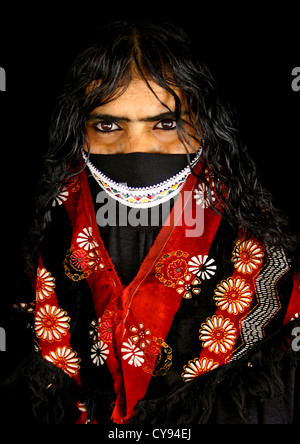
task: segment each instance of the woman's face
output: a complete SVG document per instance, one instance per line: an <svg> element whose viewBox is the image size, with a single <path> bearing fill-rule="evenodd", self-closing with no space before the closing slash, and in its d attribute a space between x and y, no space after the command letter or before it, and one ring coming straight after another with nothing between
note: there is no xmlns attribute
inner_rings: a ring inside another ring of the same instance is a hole
<svg viewBox="0 0 300 444"><path fill-rule="evenodd" d="M187 153L177 134L175 114L175 101L172 95L167 91L152 81L148 81L155 94L149 89L145 81L136 77L130 83L128 87L122 95L109 103L93 110L88 118L86 126L86 137L90 147L90 152L94 154L125 154L135 152L170 154L182 154ZM199 149L199 143L189 138L192 147L186 144L191 153ZM186 132L191 133L190 125ZM175 90L176 94L180 97L180 92Z"/></svg>

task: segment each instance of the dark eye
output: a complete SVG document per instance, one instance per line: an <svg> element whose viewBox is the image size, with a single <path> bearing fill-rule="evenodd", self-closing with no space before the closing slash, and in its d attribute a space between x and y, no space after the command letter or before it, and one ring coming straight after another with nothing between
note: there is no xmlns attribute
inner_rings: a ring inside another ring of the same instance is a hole
<svg viewBox="0 0 300 444"><path fill-rule="evenodd" d="M176 120L170 119L164 119L166 120L162 120L157 124L155 125L154 129L171 130L175 129L176 127Z"/></svg>
<svg viewBox="0 0 300 444"><path fill-rule="evenodd" d="M96 129L101 132L111 132L120 130L120 127L116 124L112 122L104 121L102 122L100 122L96 125L95 126Z"/></svg>

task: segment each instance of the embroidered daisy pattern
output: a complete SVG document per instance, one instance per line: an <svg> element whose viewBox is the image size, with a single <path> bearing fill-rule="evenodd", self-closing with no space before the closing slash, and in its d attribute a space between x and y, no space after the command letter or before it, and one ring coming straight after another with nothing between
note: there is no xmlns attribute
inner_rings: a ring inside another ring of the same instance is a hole
<svg viewBox="0 0 300 444"><path fill-rule="evenodd" d="M252 301L253 294L251 290L250 285L246 283L246 281L240 278L232 279L234 278L228 278L230 279L221 282L217 287L215 291L214 299L221 310L227 310L229 314L237 315L239 313L243 313L245 309L249 307Z"/></svg>
<svg viewBox="0 0 300 444"><path fill-rule="evenodd" d="M55 278L51 276L51 273L49 272L44 268L40 269L39 267L37 274L36 287L36 293L38 300L42 301L46 298L50 298L53 293L55 288Z"/></svg>
<svg viewBox="0 0 300 444"><path fill-rule="evenodd" d="M89 251L93 249L98 246L97 242L95 241L93 237L92 228L90 227L88 228L84 228L82 232L78 234L77 241L77 243L81 249L84 249L85 251Z"/></svg>
<svg viewBox="0 0 300 444"><path fill-rule="evenodd" d="M49 355L45 356L45 359L49 362L53 364L62 370L71 377L77 375L80 368L79 364L80 360L77 356L77 353L70 348L65 346L63 347L59 347L54 351L50 351Z"/></svg>
<svg viewBox="0 0 300 444"><path fill-rule="evenodd" d="M131 342L129 338L128 342L124 342L122 345L121 351L123 360L128 362L129 365L136 367L141 367L145 360L144 357L144 353L141 349Z"/></svg>
<svg viewBox="0 0 300 444"><path fill-rule="evenodd" d="M247 274L251 274L262 264L264 257L264 252L261 246L257 243L251 240L247 240L249 241L238 242L234 250L232 260L236 269L240 273Z"/></svg>
<svg viewBox="0 0 300 444"><path fill-rule="evenodd" d="M94 364L98 366L103 365L107 359L109 354L109 350L108 345L101 341L98 342L92 346L91 353L91 358Z"/></svg>
<svg viewBox="0 0 300 444"><path fill-rule="evenodd" d="M206 323L202 324L199 337L200 341L203 341L203 346L204 348L208 347L209 351L216 354L223 353L233 349L238 333L234 326L229 319L226 319L222 316L218 316L216 315L211 318L207 319Z"/></svg>
<svg viewBox="0 0 300 444"><path fill-rule="evenodd" d="M50 342L57 341L67 334L69 328L69 324L70 319L64 311L59 308L55 306L51 306L47 304L39 309L36 314L35 319L35 326L36 336L40 339Z"/></svg>
<svg viewBox="0 0 300 444"><path fill-rule="evenodd" d="M214 370L219 367L219 364L210 359L204 358L201 359L197 358L194 360L189 362L187 366L184 366L184 372L181 376L185 382L188 382L202 375L203 374L208 372Z"/></svg>
<svg viewBox="0 0 300 444"><path fill-rule="evenodd" d="M202 280L210 279L215 275L217 267L215 263L214 259L210 258L206 255L197 255L199 256L194 256L188 263L188 271L198 276Z"/></svg>

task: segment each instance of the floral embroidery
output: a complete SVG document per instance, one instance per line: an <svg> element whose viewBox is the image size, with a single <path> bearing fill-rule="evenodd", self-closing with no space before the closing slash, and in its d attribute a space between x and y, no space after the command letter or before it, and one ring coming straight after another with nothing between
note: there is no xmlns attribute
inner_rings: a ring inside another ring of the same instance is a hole
<svg viewBox="0 0 300 444"><path fill-rule="evenodd" d="M113 339L113 334L115 322L115 313L112 311L106 310L103 314L102 318L99 318L98 323L98 340L107 343L111 343Z"/></svg>
<svg viewBox="0 0 300 444"><path fill-rule="evenodd" d="M90 273L87 273L86 270L89 271L87 268L86 263L86 256L80 254L79 251L84 251L82 250L78 250L73 253L72 250L68 250L63 264L64 266L65 274L67 277L75 282L82 280L87 278ZM76 273L73 272L74 268L76 272ZM75 256L72 255L75 253ZM86 254L85 252L82 253Z"/></svg>
<svg viewBox="0 0 300 444"><path fill-rule="evenodd" d="M262 247L257 243L251 240L247 240L249 241L238 242L234 250L232 260L234 262L234 266L238 271L240 273L246 274L250 274L254 271L262 264L264 257L264 253Z"/></svg>
<svg viewBox="0 0 300 444"><path fill-rule="evenodd" d="M124 342L122 345L121 351L123 355L123 360L128 361L128 365L132 365L135 367L141 367L145 360L144 357L144 352L132 343L130 339L129 338L128 342Z"/></svg>
<svg viewBox="0 0 300 444"><path fill-rule="evenodd" d="M88 266L95 271L99 271L97 270L103 271L105 267L104 263L103 265L103 260L99 250L93 250L95 251L90 251L88 254Z"/></svg>
<svg viewBox="0 0 300 444"><path fill-rule="evenodd" d="M37 337L45 341L52 342L54 340L59 340L66 335L69 328L69 323L70 319L63 310L54 306L50 306L48 304L38 310L35 317L35 329Z"/></svg>
<svg viewBox="0 0 300 444"><path fill-rule="evenodd" d="M199 294L202 290L196 287L201 284L200 279L192 274L188 267L187 259L189 254L180 250L173 252L164 254L156 265L155 269L156 273L155 277L166 287L174 288L178 294L182 295L186 299L191 299L194 294Z"/></svg>
<svg viewBox="0 0 300 444"><path fill-rule="evenodd" d="M179 259L177 260L176 260L169 265L167 269L167 275L172 279L177 279L181 278L187 274L187 264L185 260Z"/></svg>
<svg viewBox="0 0 300 444"><path fill-rule="evenodd" d="M199 339L203 342L203 347L208 347L210 352L217 353L227 353L227 351L232 350L234 346L237 336L237 331L232 324L229 319L224 319L223 316L218 316L214 315L211 319L209 318L202 326Z"/></svg>
<svg viewBox="0 0 300 444"><path fill-rule="evenodd" d="M101 270L102 271L105 267L103 263L103 259L98 250L91 251L88 253L81 249L82 250L77 250L72 253L70 257L70 263L73 268L78 271L87 271L87 269L93 269L93 271Z"/></svg>
<svg viewBox="0 0 300 444"><path fill-rule="evenodd" d="M98 339L98 334L99 326L97 320L94 319L90 324L89 336L91 339L93 343L97 343ZM101 321L101 319L100 318L99 321L99 325Z"/></svg>
<svg viewBox="0 0 300 444"><path fill-rule="evenodd" d="M250 285L245 282L246 281L238 277L237 279L229 278L230 279L221 282L217 287L214 298L217 302L217 306L219 306L221 310L227 310L231 314L237 315L239 313L243 313L247 307L249 307L252 301L252 296L253 294L251 290Z"/></svg>
<svg viewBox="0 0 300 444"><path fill-rule="evenodd" d="M80 183L79 178L80 177L76 176L72 178L67 180L67 186L69 190L73 193L75 193L80 190L81 186Z"/></svg>
<svg viewBox="0 0 300 444"><path fill-rule="evenodd" d="M106 320L108 321L101 322L99 336L106 342L112 342L113 338L113 322L110 320Z"/></svg>
<svg viewBox="0 0 300 444"><path fill-rule="evenodd" d="M25 313L32 314L34 314L36 305L36 301L35 300L29 303L30 304L24 303L14 304L13 307L22 311Z"/></svg>
<svg viewBox="0 0 300 444"><path fill-rule="evenodd" d="M155 270L156 274L155 277L167 287L176 288L176 282L179 277L183 278L188 269L187 264L184 258L188 258L189 254L178 249L177 251L169 253L164 254L156 265ZM191 279L192 275L188 276L188 280Z"/></svg>
<svg viewBox="0 0 300 444"><path fill-rule="evenodd" d="M200 279L196 278L190 284L190 281L191 275L189 274L185 276L184 280L180 279L177 282L178 288L176 288L176 291L180 294L184 293L183 296L186 299L191 299L193 295L193 294L197 295L201 292L201 288L197 288L201 283Z"/></svg>
<svg viewBox="0 0 300 444"><path fill-rule="evenodd" d="M55 286L55 278L51 276L51 273L49 272L44 268L40 269L38 269L36 285L36 292L37 298L42 302L45 298L49 298L53 294Z"/></svg>
<svg viewBox="0 0 300 444"><path fill-rule="evenodd" d="M65 274L74 281L79 281L88 277L95 271L103 271L105 267L103 263L102 257L97 249L87 252L82 249L73 251L68 249L64 263ZM75 274L72 269L72 267L76 272Z"/></svg>
<svg viewBox="0 0 300 444"><path fill-rule="evenodd" d="M184 372L181 376L185 382L188 382L202 375L203 374L208 372L214 370L219 367L219 364L214 362L213 360L210 360L206 358L202 358L202 359L197 358L194 360L189 362L187 366L184 366Z"/></svg>
<svg viewBox="0 0 300 444"><path fill-rule="evenodd" d="M152 374L155 367L158 356L160 357L158 360L160 363L161 357L161 353L160 348L162 346L158 346L155 344L156 345L152 345L148 346L144 353L145 355L145 364L144 371L148 373Z"/></svg>
<svg viewBox="0 0 300 444"><path fill-rule="evenodd" d="M83 250L76 250L70 257L70 262L74 269L78 270L82 270L81 271L85 269L88 263L88 257L87 253Z"/></svg>
<svg viewBox="0 0 300 444"><path fill-rule="evenodd" d="M98 366L104 364L107 359L109 354L109 350L107 344L103 343L105 342L100 341L93 345L91 351L91 358L94 364Z"/></svg>
<svg viewBox="0 0 300 444"><path fill-rule="evenodd" d="M54 207L58 205L60 206L61 205L68 200L69 192L65 186L62 190L54 200L53 199L52 206Z"/></svg>
<svg viewBox="0 0 300 444"><path fill-rule="evenodd" d="M197 205L201 205L203 209L209 208L211 206L210 199L211 199L212 203L216 201L215 193L212 187L213 186L214 186L214 183L211 184L212 186L209 188L207 184L203 183L200 183L194 192L194 196Z"/></svg>
<svg viewBox="0 0 300 444"><path fill-rule="evenodd" d="M84 228L82 232L78 234L77 241L78 244L80 248L82 248L86 251L92 250L93 249L98 246L98 245L94 239L93 237L92 228L90 227L88 228Z"/></svg>
<svg viewBox="0 0 300 444"><path fill-rule="evenodd" d="M217 267L215 263L214 259L210 259L207 255L197 255L199 256L194 256L188 263L189 268L189 272L195 274L203 280L210 279L215 275Z"/></svg>
<svg viewBox="0 0 300 444"><path fill-rule="evenodd" d="M134 326L130 327L130 332L134 333L134 335L130 337L130 341L131 340L133 344L138 345L141 350L145 350L146 347L151 344L151 333L149 329L144 329L144 324L140 323L138 327Z"/></svg>
<svg viewBox="0 0 300 444"><path fill-rule="evenodd" d="M61 369L71 377L77 375L80 368L79 364L80 360L77 356L77 353L70 348L64 347L58 347L55 351L50 351L49 355L45 356L46 360Z"/></svg>

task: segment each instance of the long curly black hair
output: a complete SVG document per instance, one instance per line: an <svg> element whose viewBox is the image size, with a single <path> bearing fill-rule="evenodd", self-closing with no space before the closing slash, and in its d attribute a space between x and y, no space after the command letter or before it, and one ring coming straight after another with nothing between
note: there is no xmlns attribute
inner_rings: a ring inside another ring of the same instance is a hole
<svg viewBox="0 0 300 444"><path fill-rule="evenodd" d="M241 226L250 233L254 234L262 241L270 245L284 248L290 258L298 264L299 244L295 236L289 234L287 218L273 206L271 194L262 188L257 176L256 166L240 140L236 116L227 103L223 101L213 76L206 64L199 58L196 50L186 33L176 25L119 21L102 28L98 39L99 43L92 45L78 56L68 74L63 92L59 98L53 116L50 128L50 141L44 164L44 169L37 199L36 211L32 231L30 252L36 252L51 222L51 203L67 179L78 172L82 146L86 143L85 132L87 118L92 110L113 100L122 94L131 81L133 74L138 74L144 79L150 89L149 78L171 93L175 99L178 134L182 142L187 145L192 138L204 141L203 163L211 170L214 177L214 184L223 184L216 189L218 208L222 207L224 216L233 227ZM186 128L181 112L183 106L190 111L189 120L193 127L193 137ZM175 92L176 87L181 91L182 101ZM227 191L226 205L224 201L224 185ZM34 257L31 253L29 261Z"/></svg>

